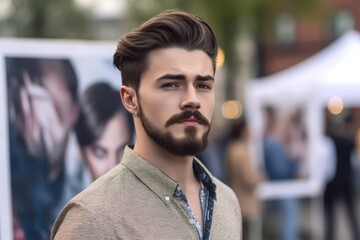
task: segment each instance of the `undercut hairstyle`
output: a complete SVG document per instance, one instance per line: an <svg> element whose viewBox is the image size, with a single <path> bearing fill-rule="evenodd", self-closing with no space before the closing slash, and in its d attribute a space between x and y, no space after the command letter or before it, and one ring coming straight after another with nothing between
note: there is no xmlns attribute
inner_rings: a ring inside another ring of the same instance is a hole
<svg viewBox="0 0 360 240"><path fill-rule="evenodd" d="M158 15L153 17L136 29L128 33L119 40L116 51L114 55L113 62L114 66L121 71L122 81L124 85L131 87L138 91L142 74L146 71L149 64L148 59L149 53L154 50L175 47L182 48L188 50L202 50L209 56L212 62L214 73L216 69L216 61L218 46L215 35L211 27L200 17L178 10L169 10L163 12Z"/></svg>

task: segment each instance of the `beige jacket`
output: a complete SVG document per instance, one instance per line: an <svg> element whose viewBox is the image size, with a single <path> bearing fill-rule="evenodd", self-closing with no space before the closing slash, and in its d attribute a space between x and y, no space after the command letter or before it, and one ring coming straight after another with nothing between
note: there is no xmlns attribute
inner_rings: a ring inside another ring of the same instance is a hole
<svg viewBox="0 0 360 240"><path fill-rule="evenodd" d="M128 239L138 240L142 239L151 240L192 240L199 239L195 225L190 221L190 217L184 205L180 200L173 196L175 189L178 184L148 162L143 159L127 146L121 163L107 174L100 178L69 202L60 213L52 229L51 239L62 240L70 240ZM239 205L235 195L231 189L213 177L213 181L217 186L211 230L210 239L217 240L234 240L241 239L241 217Z"/></svg>

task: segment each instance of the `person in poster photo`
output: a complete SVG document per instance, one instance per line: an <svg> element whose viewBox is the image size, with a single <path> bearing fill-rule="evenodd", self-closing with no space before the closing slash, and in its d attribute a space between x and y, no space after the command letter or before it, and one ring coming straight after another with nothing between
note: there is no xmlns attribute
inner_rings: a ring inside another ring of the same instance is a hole
<svg viewBox="0 0 360 240"><path fill-rule="evenodd" d="M95 181L86 189L70 201L62 210L52 228L51 239L61 240L98 239L145 239L149 240L168 239L193 239L210 240L223 239L240 240L242 236L242 222L239 204L235 194L230 188L213 176L195 156L205 148L215 105L215 76L218 47L215 35L211 27L200 17L178 10L169 10L155 16L136 29L122 37L118 44L114 57L114 64L121 72L122 86L120 92L123 105L133 116L136 135L135 145L126 147L120 164Z"/></svg>
<svg viewBox="0 0 360 240"><path fill-rule="evenodd" d="M78 113L77 95L78 81L76 74L70 61L66 59L51 59L6 57L6 69L9 103L9 137L11 176L11 185L13 209L15 214L13 218L17 221L17 230L22 229L25 234L26 239L48 239L51 227L56 215L57 206L62 198L62 193L64 188L65 176L64 170L66 150L70 133L77 119Z"/></svg>
<svg viewBox="0 0 360 240"><path fill-rule="evenodd" d="M82 95L80 102L80 110L79 119L75 127L76 136L79 144L82 155L88 166L93 180L97 179L119 163L122 157L125 146L131 143L133 130L133 125L131 116L124 107L119 96L119 92L112 88L108 83L100 81L88 87Z"/></svg>

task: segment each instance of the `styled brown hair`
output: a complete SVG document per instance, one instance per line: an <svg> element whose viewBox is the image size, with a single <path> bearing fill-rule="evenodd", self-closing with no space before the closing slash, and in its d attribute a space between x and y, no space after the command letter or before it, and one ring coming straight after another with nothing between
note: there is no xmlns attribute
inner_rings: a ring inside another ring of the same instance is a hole
<svg viewBox="0 0 360 240"><path fill-rule="evenodd" d="M148 64L148 56L151 51L163 48L178 47L190 50L203 50L211 59L213 64L214 72L216 68L216 59L218 48L217 41L214 33L210 26L201 18L179 10L167 10L153 17L144 23L138 28L128 33L120 39L113 59L113 64L121 71L122 81L124 85L132 87L137 91L139 88L141 75L147 70Z"/></svg>

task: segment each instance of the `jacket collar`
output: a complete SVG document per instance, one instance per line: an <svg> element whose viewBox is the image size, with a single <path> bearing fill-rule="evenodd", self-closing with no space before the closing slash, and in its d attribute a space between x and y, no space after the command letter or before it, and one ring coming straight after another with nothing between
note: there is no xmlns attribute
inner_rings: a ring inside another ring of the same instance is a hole
<svg viewBox="0 0 360 240"><path fill-rule="evenodd" d="M130 171L145 185L161 199L164 203L168 204L171 197L179 184L142 157L133 150L130 146L126 146L123 157L121 163L123 165ZM194 158L194 169L196 174L198 178L202 183L209 191L215 195L216 186L214 183L214 178L211 174L205 167L198 159Z"/></svg>

